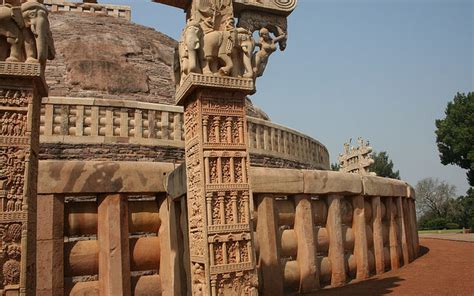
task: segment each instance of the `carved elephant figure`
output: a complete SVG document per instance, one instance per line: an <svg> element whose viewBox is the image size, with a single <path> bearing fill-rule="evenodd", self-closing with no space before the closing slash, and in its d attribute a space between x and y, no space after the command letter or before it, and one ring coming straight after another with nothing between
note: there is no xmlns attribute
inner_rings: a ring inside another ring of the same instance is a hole
<svg viewBox="0 0 474 296"><path fill-rule="evenodd" d="M231 75L233 66L232 55L234 44L236 37L236 31L212 31L203 35L203 46L201 62L203 73L209 75L216 73L225 76Z"/></svg>
<svg viewBox="0 0 474 296"><path fill-rule="evenodd" d="M25 26L23 20L21 11L19 7L12 7L9 5L2 5L0 8L0 36L5 37L5 39L0 45L1 59L4 59L9 62L19 62L24 59L23 48L24 43L23 30Z"/></svg>
<svg viewBox="0 0 474 296"><path fill-rule="evenodd" d="M48 18L48 12L45 6L35 1L29 1L22 4L21 7L12 7L9 5L0 6L0 35L5 37L7 44L1 44L0 47L2 54L8 62L18 62L25 61L29 63L40 63L44 69L47 59L54 59L55 53L54 44Z"/></svg>
<svg viewBox="0 0 474 296"><path fill-rule="evenodd" d="M250 31L244 28L237 28L237 37L235 41L234 51L232 55L234 67L232 76L236 77L253 78L254 74L253 55L255 47L255 42Z"/></svg>
<svg viewBox="0 0 474 296"><path fill-rule="evenodd" d="M24 36L25 42L26 62L37 63L39 62L43 67L46 65L46 60L50 60L54 59L55 55L54 41L53 40L48 17L48 12L46 7L40 3L31 1L22 4L21 9L25 25Z"/></svg>
<svg viewBox="0 0 474 296"><path fill-rule="evenodd" d="M178 46L179 60L181 79L190 73L201 73L200 60L203 58L201 57L203 33L201 28L197 22L189 21L182 33L181 39Z"/></svg>

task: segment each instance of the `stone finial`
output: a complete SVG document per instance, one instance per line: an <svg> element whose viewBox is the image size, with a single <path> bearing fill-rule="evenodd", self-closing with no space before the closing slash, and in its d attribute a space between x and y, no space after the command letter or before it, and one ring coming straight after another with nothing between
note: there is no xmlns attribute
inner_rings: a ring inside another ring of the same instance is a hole
<svg viewBox="0 0 474 296"><path fill-rule="evenodd" d="M48 11L41 1L28 0L26 1L11 1L4 0L2 5L0 5L0 18L1 26L0 35L4 37L4 41L0 42L0 51L3 55L0 60L10 62L40 63L43 72L46 65L46 61L54 59L55 55L54 44L48 18Z"/></svg>
<svg viewBox="0 0 474 296"><path fill-rule="evenodd" d="M341 172L352 173L357 173L361 175L375 175L375 173L369 171L369 166L375 162L372 158L371 153L373 149L369 146L369 142L363 140L360 136L357 141L358 143L358 147L350 147L352 139L348 142L344 144L344 152L339 155L339 163Z"/></svg>

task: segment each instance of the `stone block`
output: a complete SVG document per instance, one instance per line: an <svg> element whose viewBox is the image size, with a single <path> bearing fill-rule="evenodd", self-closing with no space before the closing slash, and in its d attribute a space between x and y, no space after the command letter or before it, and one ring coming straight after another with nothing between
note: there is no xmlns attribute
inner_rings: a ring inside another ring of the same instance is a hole
<svg viewBox="0 0 474 296"><path fill-rule="evenodd" d="M37 208L37 240L50 240L54 239L63 238L63 220L64 214L63 197L59 196L51 195L38 195Z"/></svg>
<svg viewBox="0 0 474 296"><path fill-rule="evenodd" d="M119 192L124 193L149 193L164 192L165 188L163 182L165 175L175 167L172 163L147 162L140 162L76 161L42 161L39 166L38 183L38 189L39 193L47 194L54 193L66 194L71 193L115 193Z"/></svg>
<svg viewBox="0 0 474 296"><path fill-rule="evenodd" d="M37 295L62 295L64 287L64 277L63 254L63 238L60 239L43 241L37 241L37 258L36 262L37 266ZM52 291L52 294L47 294L46 291Z"/></svg>
<svg viewBox="0 0 474 296"><path fill-rule="evenodd" d="M178 198L186 194L187 190L186 175L186 165L182 164L167 175L165 179L165 186L167 189L167 194L173 199Z"/></svg>
<svg viewBox="0 0 474 296"><path fill-rule="evenodd" d="M262 193L291 194L303 193L304 184L303 181L303 173L301 170L287 169L281 169L259 168L254 167L250 169L250 177L251 187L253 192Z"/></svg>
<svg viewBox="0 0 474 296"><path fill-rule="evenodd" d="M353 174L330 171L303 170L304 180L304 194L333 194L354 195L362 193L362 183L361 178L358 174Z"/></svg>
<svg viewBox="0 0 474 296"><path fill-rule="evenodd" d="M405 182L398 180L392 179L373 176L363 176L362 179L364 191L364 195L373 196L389 197L387 196L395 197L404 197L408 196L407 185Z"/></svg>

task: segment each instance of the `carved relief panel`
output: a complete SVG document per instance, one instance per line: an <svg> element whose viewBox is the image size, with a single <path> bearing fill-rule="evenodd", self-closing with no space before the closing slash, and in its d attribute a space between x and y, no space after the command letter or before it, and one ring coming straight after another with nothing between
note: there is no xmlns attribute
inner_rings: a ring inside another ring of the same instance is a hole
<svg viewBox="0 0 474 296"><path fill-rule="evenodd" d="M36 172L36 168L32 167L31 160L32 151L38 147L36 140L32 142L31 137L39 133L33 133L32 121L33 117L31 112L35 110L39 112L39 105L34 108L33 103L34 90L9 88L0 88L0 239L0 294L16 293L24 288L21 278L26 276L26 270L22 270L22 260L26 260L26 250L23 250L22 241L22 233L26 238L28 229L28 198L34 193L30 189L32 184L31 174ZM34 129L40 128L37 125Z"/></svg>
<svg viewBox="0 0 474 296"><path fill-rule="evenodd" d="M246 144L245 100L242 94L223 91L206 90L195 93L195 97L185 105L186 160L188 184L188 206L189 230L193 291L193 295L252 295L257 285L252 243L249 203L248 166L248 148ZM206 276L203 284L202 275Z"/></svg>

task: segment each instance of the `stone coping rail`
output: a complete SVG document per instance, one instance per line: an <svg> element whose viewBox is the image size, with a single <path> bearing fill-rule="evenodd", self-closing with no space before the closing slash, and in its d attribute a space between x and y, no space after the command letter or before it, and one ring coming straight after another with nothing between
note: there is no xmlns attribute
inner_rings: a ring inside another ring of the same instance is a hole
<svg viewBox="0 0 474 296"><path fill-rule="evenodd" d="M119 18L123 18L129 21L131 20L131 7L122 5L100 4L92 3L74 2L70 2L59 0L44 0L43 4L52 12L79 12L97 14L111 16Z"/></svg>
<svg viewBox="0 0 474 296"><path fill-rule="evenodd" d="M172 147L184 149L183 107L160 104L132 101L91 98L56 97L45 97L42 102L40 134L40 143L95 144L123 143ZM292 129L261 119L249 117L248 121L250 154L281 159L303 164L306 168L319 169L329 169L329 154L327 148L318 141Z"/></svg>

